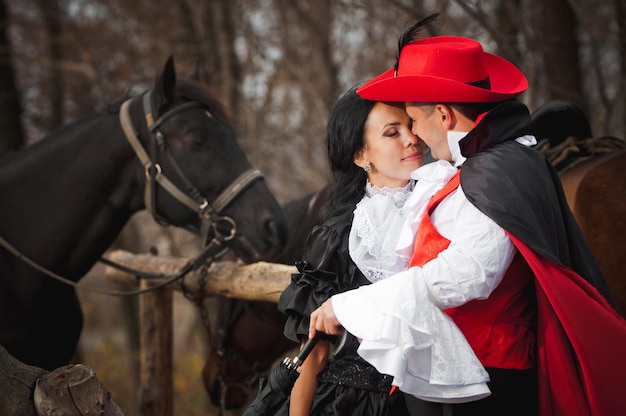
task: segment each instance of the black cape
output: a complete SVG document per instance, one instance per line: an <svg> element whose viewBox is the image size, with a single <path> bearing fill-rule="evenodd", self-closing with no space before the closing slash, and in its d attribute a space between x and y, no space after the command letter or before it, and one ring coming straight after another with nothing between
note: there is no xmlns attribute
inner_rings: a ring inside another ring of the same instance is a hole
<svg viewBox="0 0 626 416"><path fill-rule="evenodd" d="M531 133L529 113L525 105L515 99L498 106L483 117L460 143L461 153L468 158L462 166L460 178L462 189L469 201L504 229L533 270L538 304L537 345L540 409L541 415L615 415L626 408L626 397L621 390L621 380L626 372L626 360L622 357L626 347L626 323L616 310L616 303L583 235L568 207L558 174L544 156L532 148L516 143L515 138Z"/></svg>
<svg viewBox="0 0 626 416"><path fill-rule="evenodd" d="M567 203L557 171L544 156L533 148L516 143L515 138L531 134L530 115L525 105L514 99L491 110L470 133L460 143L462 154L469 159L461 167L461 186L469 201L503 228L515 236L540 255L575 271L595 287L615 306L615 302L586 241Z"/></svg>

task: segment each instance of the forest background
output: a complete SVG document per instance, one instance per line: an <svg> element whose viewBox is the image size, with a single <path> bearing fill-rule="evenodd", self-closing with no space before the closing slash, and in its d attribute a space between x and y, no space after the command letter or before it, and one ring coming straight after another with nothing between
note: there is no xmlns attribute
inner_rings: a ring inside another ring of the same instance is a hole
<svg viewBox="0 0 626 416"><path fill-rule="evenodd" d="M265 174L266 182L281 202L322 188L328 179L325 145L325 130L328 113L339 96L351 86L375 76L393 65L399 35L413 22L437 11L440 18L424 35L461 35L479 39L488 50L514 62L529 78L529 90L520 97L533 110L549 100L570 100L588 114L594 136L626 136L626 0L314 0L174 0L166 2L147 0L0 0L0 157L44 138L47 134L120 98L151 88L154 77L170 55L174 56L178 75L185 78L198 65L202 79L231 111L239 141L252 163ZM205 400L188 383L202 384L194 375L185 374L176 385L179 392L187 388L176 407L179 414L204 414ZM131 389L123 376L109 379L113 397L126 404L125 392ZM100 374L117 359L91 363ZM202 402L191 409L192 398ZM203 365L200 358L190 368ZM89 301L85 303L89 319Z"/></svg>

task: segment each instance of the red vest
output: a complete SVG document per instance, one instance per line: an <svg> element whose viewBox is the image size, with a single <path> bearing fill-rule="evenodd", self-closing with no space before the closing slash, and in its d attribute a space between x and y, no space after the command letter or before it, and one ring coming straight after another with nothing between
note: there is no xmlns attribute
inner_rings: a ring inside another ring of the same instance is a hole
<svg viewBox="0 0 626 416"><path fill-rule="evenodd" d="M526 369L535 366L535 328L536 306L533 273L521 255L517 252L502 281L486 300L473 300L459 307L446 309L444 312L450 316L463 333L482 364L487 367L514 369ZM450 241L441 235L431 222L430 215L440 202L457 189L460 183L460 170L444 187L433 196L417 231L414 251L409 266L422 266L448 247Z"/></svg>

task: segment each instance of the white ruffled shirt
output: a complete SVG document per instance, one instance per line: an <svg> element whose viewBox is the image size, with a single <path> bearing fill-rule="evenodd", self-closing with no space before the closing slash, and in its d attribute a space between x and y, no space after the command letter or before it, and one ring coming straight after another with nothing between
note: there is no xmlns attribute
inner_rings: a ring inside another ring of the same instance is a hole
<svg viewBox="0 0 626 416"><path fill-rule="evenodd" d="M356 207L349 242L350 255L368 280L377 283L331 297L335 313L345 329L362 340L358 353L382 373L392 375L397 386L403 391L425 400L443 402L469 401L484 397L490 393L486 383L488 375L455 323L431 301L428 288L424 280L414 282L413 269L406 271L413 250L414 236L429 200L458 170L449 163L444 161L436 161L417 170L411 175L417 182L403 205L398 194L406 194L406 187L395 191L394 198L389 198L393 191L368 188L366 196Z"/></svg>

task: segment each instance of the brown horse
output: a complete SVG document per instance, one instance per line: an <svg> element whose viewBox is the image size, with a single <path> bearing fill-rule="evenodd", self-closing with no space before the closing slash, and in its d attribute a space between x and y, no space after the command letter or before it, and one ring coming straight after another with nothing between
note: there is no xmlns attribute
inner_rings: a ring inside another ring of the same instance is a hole
<svg viewBox="0 0 626 416"><path fill-rule="evenodd" d="M542 106L533 115L533 126L539 143L537 147L559 171L568 202L591 247L622 312L626 311L626 270L621 263L626 254L626 176L621 171L626 162L626 148L624 141L613 138L590 139L591 129L583 112L572 104L564 101L555 101ZM218 318L218 328L220 347L211 351L203 374L205 383L214 403L225 409L238 408L250 402L256 393L253 388L262 372L269 370L271 364L293 346L281 333L286 318L276 310L276 305L224 299L223 303L227 305ZM290 202L285 208L290 233L286 251L290 253L289 260L276 258L268 260L290 264L299 259L306 235L321 218L315 209L327 203L328 191L327 187L321 192Z"/></svg>
<svg viewBox="0 0 626 416"><path fill-rule="evenodd" d="M623 263L626 253L626 175L621 171L626 164L626 149L589 157L563 170L560 174L568 203L594 254L622 313L626 311L626 268Z"/></svg>
<svg viewBox="0 0 626 416"><path fill-rule="evenodd" d="M556 168L559 173L568 204L583 232L622 313L626 312L626 270L621 263L626 251L626 177L621 170L626 162L626 142L610 136L605 136L594 139L586 116L579 107L569 101L551 101L538 108L532 115L532 123L535 135L540 143L536 146Z"/></svg>

